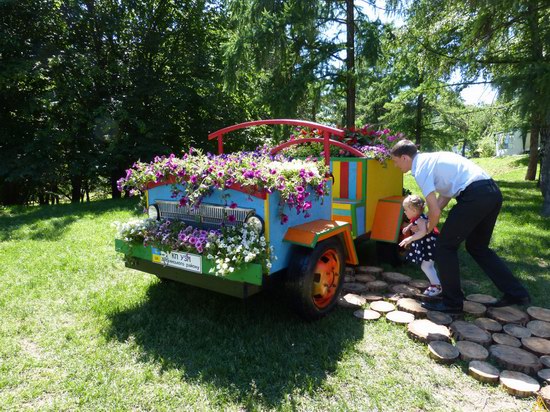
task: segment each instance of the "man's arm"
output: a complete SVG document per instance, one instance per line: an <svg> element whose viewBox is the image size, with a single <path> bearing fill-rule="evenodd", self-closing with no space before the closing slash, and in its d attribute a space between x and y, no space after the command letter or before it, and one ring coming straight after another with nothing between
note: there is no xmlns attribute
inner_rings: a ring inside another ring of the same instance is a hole
<svg viewBox="0 0 550 412"><path fill-rule="evenodd" d="M440 210L442 210L447 206L451 199L450 197L441 196L441 194L438 198L438 203Z"/></svg>
<svg viewBox="0 0 550 412"><path fill-rule="evenodd" d="M426 201L428 205L429 212L428 213L428 225L427 229L428 233L432 231L434 227L436 227L439 221L441 214L441 210L438 199L437 199L435 191L426 196ZM450 199L444 204L446 205Z"/></svg>

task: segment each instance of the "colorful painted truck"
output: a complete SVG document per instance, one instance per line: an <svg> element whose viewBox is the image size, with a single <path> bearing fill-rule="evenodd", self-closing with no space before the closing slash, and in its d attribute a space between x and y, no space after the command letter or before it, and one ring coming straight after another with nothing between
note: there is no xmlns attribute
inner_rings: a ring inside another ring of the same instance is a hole
<svg viewBox="0 0 550 412"><path fill-rule="evenodd" d="M274 278L282 278L290 303L301 316L309 320L318 319L332 310L336 304L343 282L345 265L357 265L359 261L353 240L358 237L369 237L374 240L396 244L399 238L402 215L402 173L389 162L382 164L374 159L365 158L362 152L330 137L343 136L344 130L300 120L277 119L242 123L210 133L209 139L217 139L219 154L223 153L223 137L234 130L263 125L288 125L309 128L316 131L319 137L290 140L271 149L272 156L290 146L308 143L320 143L324 146L325 164L330 166L331 175L326 180L330 196L315 199L311 196L311 204L306 213L289 213L284 222L280 220L281 193L277 190L270 192L234 184L221 190L213 190L196 208L181 204L174 196L174 184L170 179L148 184L146 188L145 199L150 218L178 220L200 228L210 229L226 225L253 225L263 236L273 258L267 270L257 263L246 263L234 272L219 276L213 274L214 261L203 255L185 252L165 251L117 239L116 250L125 254L128 267L155 275L162 279L167 279L243 298L258 293ZM330 145L340 147L353 156L342 158L330 158ZM186 191L184 187L175 188L182 192Z"/></svg>

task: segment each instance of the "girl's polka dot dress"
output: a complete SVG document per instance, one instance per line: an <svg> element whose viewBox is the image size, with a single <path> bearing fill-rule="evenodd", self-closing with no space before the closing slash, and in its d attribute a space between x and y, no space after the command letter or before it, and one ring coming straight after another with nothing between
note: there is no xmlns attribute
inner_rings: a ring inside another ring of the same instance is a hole
<svg viewBox="0 0 550 412"><path fill-rule="evenodd" d="M437 228L422 238L411 243L410 248L407 253L405 257L406 261L420 265L423 261L427 261L434 260L435 252L435 244L438 234ZM412 221L415 226L416 224L416 220L422 218L427 220L427 216L423 214Z"/></svg>

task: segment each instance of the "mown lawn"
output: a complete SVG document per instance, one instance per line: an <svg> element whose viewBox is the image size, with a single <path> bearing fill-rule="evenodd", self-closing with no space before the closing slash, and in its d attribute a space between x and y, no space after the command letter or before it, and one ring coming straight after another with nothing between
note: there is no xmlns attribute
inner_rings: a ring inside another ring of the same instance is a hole
<svg viewBox="0 0 550 412"><path fill-rule="evenodd" d="M264 293L245 301L177 284L160 282L156 277L127 269L114 251L114 221L122 221L136 215L134 200L94 202L90 204L0 209L0 410L87 410L91 411L132 410L217 410L386 411L451 410L501 411L532 410L535 399L520 400L508 395L499 387L481 384L466 375L466 365L441 366L428 358L426 346L409 340L403 328L384 321L365 323L353 317L351 310L341 308L317 323L304 323L285 307L282 293ZM524 182L525 157L514 157L503 159L479 159L480 163L492 173L504 192L505 204L492 243L528 287L537 306L549 306L550 280L550 220L537 216L543 199L533 182ZM465 293L497 293L491 284L480 272L473 261L462 250L461 259ZM421 278L421 271L409 265L398 270ZM405 185L415 192L415 184L408 175Z"/></svg>

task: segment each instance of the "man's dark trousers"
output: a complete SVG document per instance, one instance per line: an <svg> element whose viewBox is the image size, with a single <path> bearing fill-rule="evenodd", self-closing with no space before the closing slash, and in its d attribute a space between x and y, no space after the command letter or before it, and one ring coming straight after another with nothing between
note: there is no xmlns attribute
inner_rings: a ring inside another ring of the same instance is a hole
<svg viewBox="0 0 550 412"><path fill-rule="evenodd" d="M515 297L528 297L528 292L494 251L488 248L496 221L502 205L502 195L494 180L490 179L472 183L457 198L457 203L451 210L442 228L436 244L436 261L443 291L442 295L443 301L447 306L462 308L464 297L461 287L459 270L458 251L459 246L464 240L467 251L503 294Z"/></svg>

